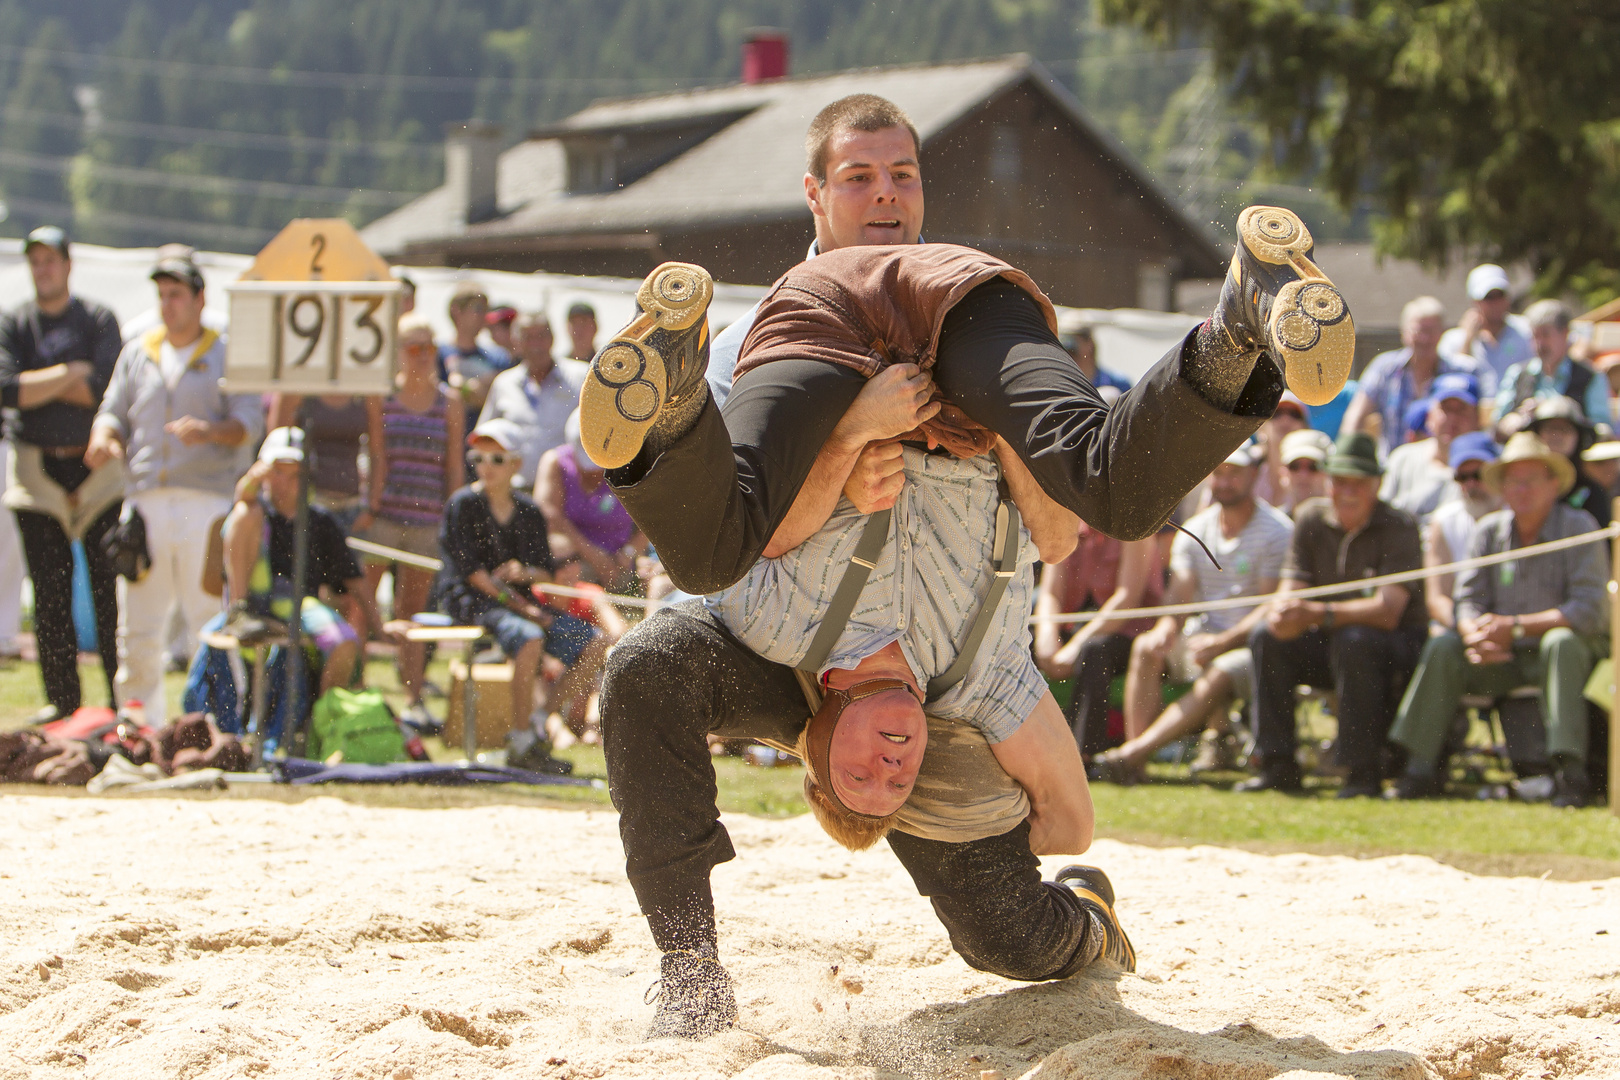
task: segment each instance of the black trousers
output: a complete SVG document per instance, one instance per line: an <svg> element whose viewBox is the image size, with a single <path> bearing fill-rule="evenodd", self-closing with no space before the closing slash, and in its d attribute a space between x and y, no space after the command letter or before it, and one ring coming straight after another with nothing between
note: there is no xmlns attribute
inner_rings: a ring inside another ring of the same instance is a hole
<svg viewBox="0 0 1620 1080"><path fill-rule="evenodd" d="M1067 718L1082 753L1092 757L1109 749L1108 716L1109 687L1114 678L1124 675L1128 669L1134 637L1120 634L1098 634L1081 650Z"/></svg>
<svg viewBox="0 0 1620 1080"><path fill-rule="evenodd" d="M1229 413L1208 403L1182 374L1195 334L1176 346L1110 410L1046 325L1036 301L1008 281L997 279L976 288L946 314L933 375L944 395L979 423L1005 438L1049 495L1106 534L1129 540L1153 534L1184 495L1271 416L1282 390L1281 376L1270 362L1259 362L1235 409ZM865 383L860 373L821 361L787 361L764 364L737 380L722 412L709 400L692 431L654 457L646 453L628 466L607 472L615 493L653 544L676 585L691 593L709 593L730 586L752 566L793 503L827 437Z"/></svg>
<svg viewBox="0 0 1620 1080"><path fill-rule="evenodd" d="M601 696L602 728L612 799L619 812L628 875L657 946L665 952L717 944L710 869L736 856L716 806L717 783L705 736L767 738L791 744L808 718L808 708L791 668L763 659L740 643L696 600L659 611L630 632L609 656ZM1000 836L957 845L892 833L888 842L948 931L954 948L975 968L1023 981L1067 977L1093 960L1101 944L1091 938L1090 919L1067 888L1042 881L1025 823Z"/></svg>
<svg viewBox="0 0 1620 1080"><path fill-rule="evenodd" d="M1256 683L1253 707L1257 749L1266 770L1293 770L1296 745L1295 686L1304 685L1335 690L1338 698L1338 763L1348 768L1350 783L1376 783L1383 779L1386 738L1401 697L1419 659L1426 636L1423 628L1400 628L1391 632L1361 625L1339 627L1330 635L1318 628L1287 641L1278 640L1261 623L1250 635Z"/></svg>
<svg viewBox="0 0 1620 1080"><path fill-rule="evenodd" d="M79 675L77 634L72 611L72 584L73 564L71 542L56 518L38 512L18 510L15 515L34 593L36 641L42 682L47 701L65 716L80 707L82 701ZM116 641L117 621L116 576L102 549L102 540L117 523L122 505L115 503L92 523L83 537L95 614L98 650L107 684L109 701L116 701L112 683L118 666ZM90 474L81 461L45 458L45 473L68 490L75 490Z"/></svg>

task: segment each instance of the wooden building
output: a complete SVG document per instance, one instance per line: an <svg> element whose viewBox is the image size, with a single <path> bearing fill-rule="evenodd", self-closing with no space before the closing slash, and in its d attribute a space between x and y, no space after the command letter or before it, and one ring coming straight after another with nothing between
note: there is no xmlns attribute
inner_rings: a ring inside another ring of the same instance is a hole
<svg viewBox="0 0 1620 1080"><path fill-rule="evenodd" d="M1178 281L1222 277L1230 253L1182 213L1117 143L1089 121L1076 100L1035 61L1023 55L987 61L856 70L815 77L769 79L717 88L599 102L503 151L498 130L471 123L448 134L445 184L369 225L362 233L375 250L403 263L638 277L666 259L699 262L724 282L766 285L803 257L814 231L803 193L805 130L820 108L850 93L874 93L900 104L920 129L926 202L924 239L973 245L1027 270L1061 305L1173 310Z"/></svg>

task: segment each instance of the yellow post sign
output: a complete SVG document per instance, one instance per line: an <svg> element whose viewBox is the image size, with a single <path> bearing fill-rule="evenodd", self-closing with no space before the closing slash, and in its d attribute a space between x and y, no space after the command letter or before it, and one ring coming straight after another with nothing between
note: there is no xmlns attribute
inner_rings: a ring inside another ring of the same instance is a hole
<svg viewBox="0 0 1620 1080"><path fill-rule="evenodd" d="M392 392L395 367L395 335L401 286L390 275L388 264L368 248L352 225L341 219L300 219L290 222L257 256L241 280L229 287L231 323L224 382L229 392L345 395L368 394L385 395Z"/></svg>

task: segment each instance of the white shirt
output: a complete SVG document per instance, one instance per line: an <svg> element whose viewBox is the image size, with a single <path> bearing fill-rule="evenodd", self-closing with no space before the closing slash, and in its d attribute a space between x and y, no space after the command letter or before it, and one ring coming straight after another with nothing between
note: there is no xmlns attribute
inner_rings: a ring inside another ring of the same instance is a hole
<svg viewBox="0 0 1620 1080"><path fill-rule="evenodd" d="M1443 502L1459 494L1450 466L1435 460L1436 441L1432 438L1398 446L1391 451L1386 463L1386 470L1379 492L1379 499L1417 518L1421 526Z"/></svg>
<svg viewBox="0 0 1620 1080"><path fill-rule="evenodd" d="M1260 596L1263 583L1277 581L1294 532L1291 518L1264 501L1257 499L1253 515L1237 537L1225 538L1220 525L1220 505L1212 505L1189 519L1184 528L1209 548L1221 565L1218 569L1190 537L1178 532L1172 543L1170 565L1173 574L1188 574L1195 579L1195 601L1202 602L1241 596ZM1249 607L1208 612L1200 616L1202 632L1219 633L1229 629L1248 615Z"/></svg>
<svg viewBox="0 0 1620 1080"><path fill-rule="evenodd" d="M523 364L498 373L490 384L490 391L478 419L480 423L497 418L509 419L516 424L522 433L522 470L515 482L521 487L533 485L540 456L546 451L566 443L565 429L568 417L578 405L580 391L587 365L571 360L557 360L545 378L537 384Z"/></svg>
<svg viewBox="0 0 1620 1080"><path fill-rule="evenodd" d="M1494 345L1487 343L1483 336L1477 336L1468 354L1491 368L1499 384L1509 367L1527 360L1536 355L1529 324L1522 316L1509 313L1502 331ZM1443 355L1454 356L1461 352L1464 333L1461 327L1453 327L1442 334L1437 350Z"/></svg>

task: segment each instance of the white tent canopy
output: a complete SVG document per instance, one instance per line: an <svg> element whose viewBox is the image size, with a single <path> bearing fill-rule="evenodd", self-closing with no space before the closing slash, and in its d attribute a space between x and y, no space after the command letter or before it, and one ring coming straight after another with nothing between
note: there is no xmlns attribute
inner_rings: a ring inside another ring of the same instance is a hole
<svg viewBox="0 0 1620 1080"><path fill-rule="evenodd" d="M510 305L524 313L544 311L556 329L557 348L567 349L565 322L567 308L577 302L589 303L597 312L600 340L633 317L639 280L430 267L398 267L417 285L417 309L431 319L440 338L448 339L452 333L447 311L448 299L459 282L472 278L484 286L492 305ZM154 248L118 249L77 243L73 246L73 292L106 305L115 313L127 339L156 324L155 294L147 275L155 257ZM1100 364L1135 381L1199 320L1193 316L1133 309L1058 309L1063 325L1081 321L1093 327ZM222 329L228 323L228 295L225 286L240 277L252 259L238 254L198 252L197 260L209 286L205 322ZM0 240L0 309L12 309L33 295L20 240ZM717 285L710 319L716 331L738 318L768 290L759 286Z"/></svg>

